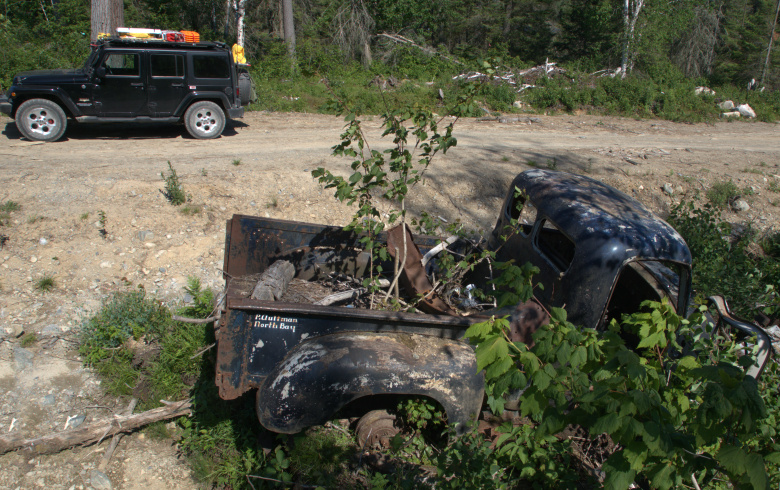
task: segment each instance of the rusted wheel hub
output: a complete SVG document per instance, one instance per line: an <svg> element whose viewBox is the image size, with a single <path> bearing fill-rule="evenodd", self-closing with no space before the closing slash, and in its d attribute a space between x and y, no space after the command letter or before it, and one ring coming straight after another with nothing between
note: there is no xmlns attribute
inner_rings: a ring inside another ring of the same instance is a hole
<svg viewBox="0 0 780 490"><path fill-rule="evenodd" d="M362 449L382 449L389 448L392 437L399 433L400 429L395 426L396 417L390 414L385 410L374 410L363 416L358 422L355 430L357 438L358 446Z"/></svg>

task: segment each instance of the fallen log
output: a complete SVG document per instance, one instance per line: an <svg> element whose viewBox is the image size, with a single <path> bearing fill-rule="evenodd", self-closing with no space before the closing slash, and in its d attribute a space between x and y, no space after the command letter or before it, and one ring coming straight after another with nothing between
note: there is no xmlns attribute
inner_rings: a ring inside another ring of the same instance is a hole
<svg viewBox="0 0 780 490"><path fill-rule="evenodd" d="M295 274L295 268L293 264L287 261L280 260L275 262L263 272L253 290L251 294L251 299L270 301L279 300L282 296L289 285Z"/></svg>
<svg viewBox="0 0 780 490"><path fill-rule="evenodd" d="M10 451L21 449L27 450L35 454L52 454L79 445L87 445L101 441L107 437L123 432L128 432L151 423L176 417L191 414L192 403L188 400L169 403L164 406L136 414L126 416L116 415L112 418L99 421L73 429L32 439L27 439L18 434L0 436L0 455Z"/></svg>
<svg viewBox="0 0 780 490"><path fill-rule="evenodd" d="M116 433L112 438L111 444L104 454L98 466L98 471L105 472L109 462L124 434L122 433ZM132 398L127 408L124 412L123 415L127 416L131 415L137 403L137 398Z"/></svg>

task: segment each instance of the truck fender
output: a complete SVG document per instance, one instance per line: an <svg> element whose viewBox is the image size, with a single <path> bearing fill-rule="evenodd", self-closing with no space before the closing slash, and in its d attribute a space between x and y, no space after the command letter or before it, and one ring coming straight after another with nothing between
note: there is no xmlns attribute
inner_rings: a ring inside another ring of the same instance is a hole
<svg viewBox="0 0 780 490"><path fill-rule="evenodd" d="M466 342L436 337L403 333L356 333L352 332L321 336L296 345L267 377L257 393L256 409L259 420L264 427L280 433L297 433L307 427L325 423L339 410L356 399L372 395L393 394L427 396L439 402L446 412L450 424L455 424L459 433L466 429L469 422L476 419L482 406L484 391L484 373L478 372L474 351Z"/></svg>

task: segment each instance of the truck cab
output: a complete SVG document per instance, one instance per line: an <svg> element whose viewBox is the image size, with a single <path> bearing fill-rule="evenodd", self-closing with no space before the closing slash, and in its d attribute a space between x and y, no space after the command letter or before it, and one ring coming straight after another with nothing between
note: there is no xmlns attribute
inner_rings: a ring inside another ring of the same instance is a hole
<svg viewBox="0 0 780 490"><path fill-rule="evenodd" d="M523 172L513 180L488 243L488 249L496 250L496 259L500 261L530 262L541 270L535 280L544 286L535 292L539 300L547 306L566 308L573 322L588 328L604 328L612 318L619 319L622 314L637 312L642 301L669 298L679 314L685 316L688 308L691 283L691 254L684 240L671 226L649 211L636 200L605 184L585 176L539 169ZM515 222L517 230L505 240L501 239Z"/></svg>

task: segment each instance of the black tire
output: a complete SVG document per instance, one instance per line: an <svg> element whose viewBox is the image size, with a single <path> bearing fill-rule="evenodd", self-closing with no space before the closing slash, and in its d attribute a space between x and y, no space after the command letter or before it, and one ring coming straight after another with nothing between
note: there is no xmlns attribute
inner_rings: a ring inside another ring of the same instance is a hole
<svg viewBox="0 0 780 490"><path fill-rule="evenodd" d="M15 120L18 129L28 140L51 142L60 139L64 134L67 124L67 120L66 115L62 108L55 102L45 99L30 99L21 104L16 113Z"/></svg>
<svg viewBox="0 0 780 490"><path fill-rule="evenodd" d="M220 136L224 129L226 120L224 112L220 106L210 101L200 101L192 104L185 113L184 118L184 122L187 130L190 135L197 139L212 139Z"/></svg>
<svg viewBox="0 0 780 490"><path fill-rule="evenodd" d="M252 88L252 80L250 74L245 72L239 73L238 80L239 90L241 105L246 106L251 102Z"/></svg>

